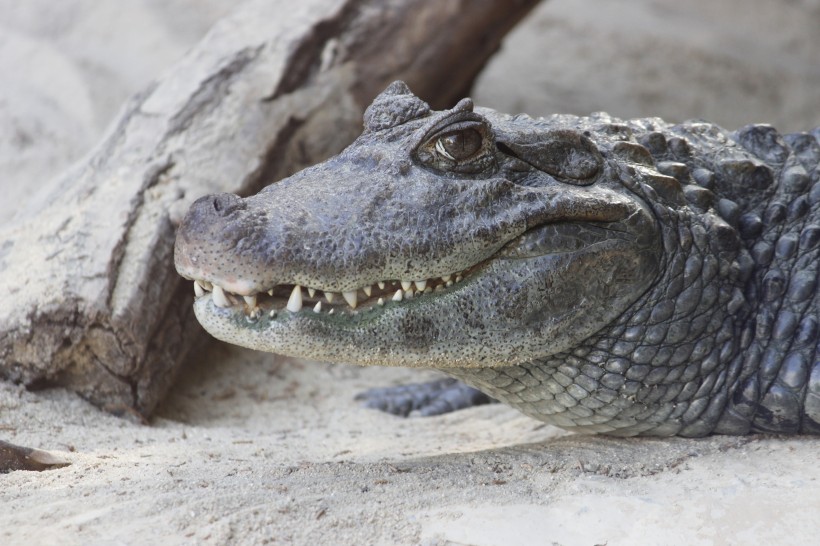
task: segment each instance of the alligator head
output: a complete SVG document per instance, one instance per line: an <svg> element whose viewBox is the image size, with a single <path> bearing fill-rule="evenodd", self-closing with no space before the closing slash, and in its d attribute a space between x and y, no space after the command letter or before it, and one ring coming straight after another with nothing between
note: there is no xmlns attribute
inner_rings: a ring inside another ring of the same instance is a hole
<svg viewBox="0 0 820 546"><path fill-rule="evenodd" d="M664 259L657 221L632 174L598 147L593 135L545 120L475 109L469 98L447 111L433 111L400 81L389 86L365 112L365 132L341 154L268 187L255 196L213 195L196 200L180 227L175 248L176 269L196 286L195 314L205 329L220 340L260 350L348 363L448 368L510 366L570 349L620 315L656 281Z"/></svg>

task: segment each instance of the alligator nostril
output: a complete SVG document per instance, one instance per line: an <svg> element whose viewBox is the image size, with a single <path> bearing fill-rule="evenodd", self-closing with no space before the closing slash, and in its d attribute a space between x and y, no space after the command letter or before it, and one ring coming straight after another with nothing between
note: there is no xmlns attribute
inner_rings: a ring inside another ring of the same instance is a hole
<svg viewBox="0 0 820 546"><path fill-rule="evenodd" d="M225 193L221 193L213 196L213 200L214 210L217 212L225 212L230 206L231 197L235 196Z"/></svg>
<svg viewBox="0 0 820 546"><path fill-rule="evenodd" d="M229 214L233 210L235 209L239 199L236 195L227 193L223 193L210 196L211 204L215 212L222 216Z"/></svg>

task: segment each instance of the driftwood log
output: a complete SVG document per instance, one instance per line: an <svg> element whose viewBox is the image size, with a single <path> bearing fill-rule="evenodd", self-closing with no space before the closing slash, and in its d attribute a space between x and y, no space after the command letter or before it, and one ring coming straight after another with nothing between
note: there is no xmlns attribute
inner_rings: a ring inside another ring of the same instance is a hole
<svg viewBox="0 0 820 546"><path fill-rule="evenodd" d="M6 473L17 470L41 471L59 468L67 466L71 464L69 461L58 455L37 449L34 449L16 445L0 440L0 474Z"/></svg>
<svg viewBox="0 0 820 546"><path fill-rule="evenodd" d="M314 0L299 2L263 0L249 2L215 26L202 42L162 78L130 100L99 145L30 206L22 221L0 228L0 377L35 387L64 385L105 409L148 415L166 392L187 352L202 334L192 318L190 286L176 276L173 265L174 222L197 196L219 191L248 194L270 182L338 152L360 132L363 109L391 80L402 79L436 107L443 107L463 96L506 32L536 4L535 0L486 0L442 2L438 0Z"/></svg>

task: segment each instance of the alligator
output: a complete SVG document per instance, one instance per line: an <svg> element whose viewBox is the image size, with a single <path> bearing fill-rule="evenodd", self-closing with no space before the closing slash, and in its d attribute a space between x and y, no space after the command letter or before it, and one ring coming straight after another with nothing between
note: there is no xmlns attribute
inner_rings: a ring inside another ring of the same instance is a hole
<svg viewBox="0 0 820 546"><path fill-rule="evenodd" d="M247 198L224 193L202 197L191 206L178 231L175 249L176 271L194 283L196 316L203 327L217 339L263 351L354 364L435 368L541 421L583 433L697 437L710 434L785 433L820 434L820 372L817 282L820 244L820 131L782 135L769 125L750 125L733 132L703 121L670 124L656 117L623 121L603 113L538 117L502 114L464 99L450 110L434 111L402 82L394 82L365 111L363 134L339 155L275 183Z"/></svg>

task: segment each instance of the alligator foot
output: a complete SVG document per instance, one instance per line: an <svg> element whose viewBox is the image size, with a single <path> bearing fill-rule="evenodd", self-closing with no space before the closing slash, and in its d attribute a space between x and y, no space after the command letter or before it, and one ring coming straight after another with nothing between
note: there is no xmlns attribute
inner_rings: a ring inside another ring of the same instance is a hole
<svg viewBox="0 0 820 546"><path fill-rule="evenodd" d="M435 416L470 407L495 402L492 398L484 393L453 378L444 378L428 382L390 387L373 388L357 395L356 400L363 401L363 407L376 409L399 416Z"/></svg>
<svg viewBox="0 0 820 546"><path fill-rule="evenodd" d="M16 470L28 470L39 471L68 466L70 462L56 455L40 450L19 446L0 440L0 474L10 472Z"/></svg>

